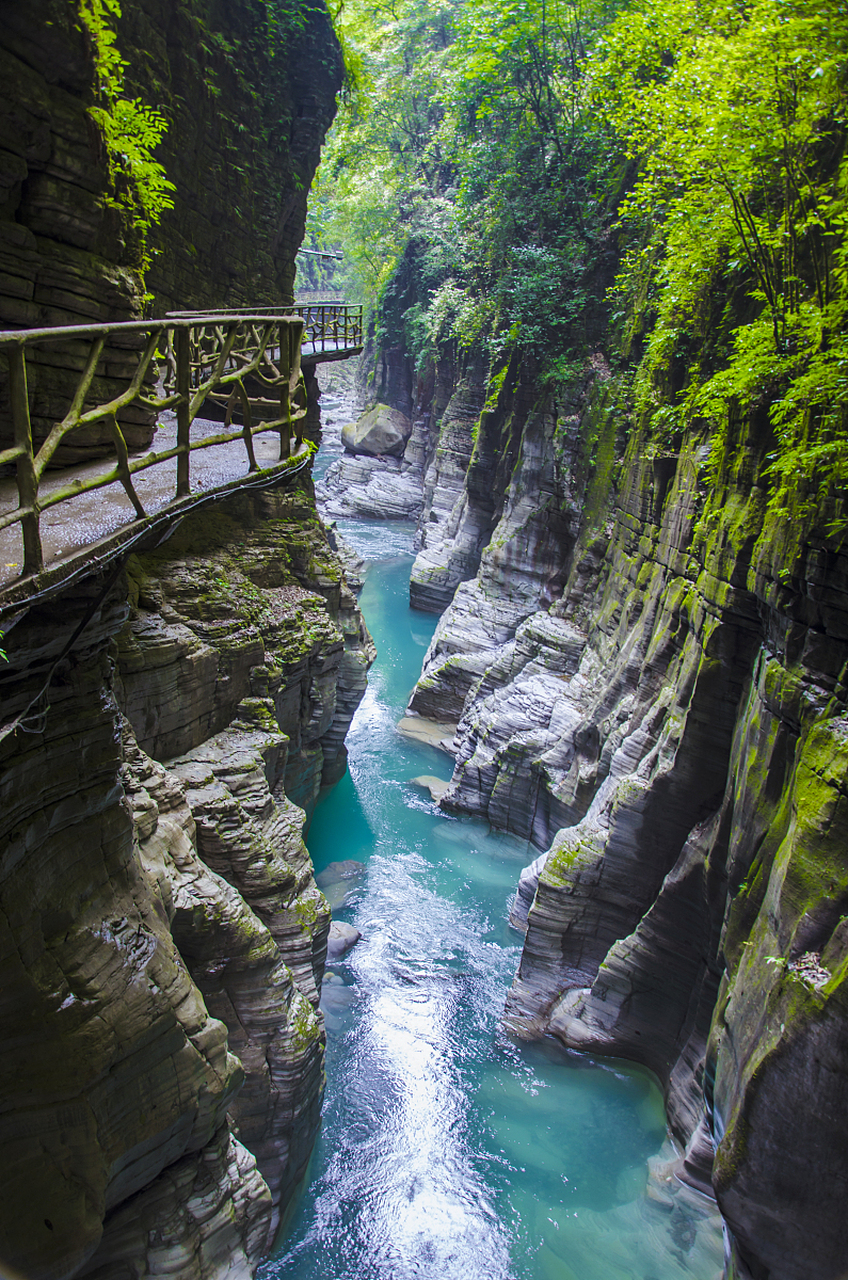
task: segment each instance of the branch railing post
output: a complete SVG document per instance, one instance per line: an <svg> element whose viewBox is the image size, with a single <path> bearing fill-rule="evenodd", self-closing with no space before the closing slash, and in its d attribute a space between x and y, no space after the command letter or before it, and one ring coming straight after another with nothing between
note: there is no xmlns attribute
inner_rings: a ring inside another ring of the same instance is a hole
<svg viewBox="0 0 848 1280"><path fill-rule="evenodd" d="M280 461L284 460L291 456L291 412L290 397L291 351L291 328L287 325L281 325L279 329L279 364L281 379L279 388L281 425L279 430L280 450Z"/></svg>
<svg viewBox="0 0 848 1280"><path fill-rule="evenodd" d="M176 407L177 419L177 476L176 497L187 496L190 492L190 455L191 397L190 379L191 357L190 329L183 327L176 327L174 331L174 345L176 360L176 389L179 399Z"/></svg>
<svg viewBox="0 0 848 1280"><path fill-rule="evenodd" d="M116 414L111 414L106 421L116 449L117 464L121 481L126 493L133 505L138 518L145 518L146 513L133 484L130 471L128 453L125 439L117 421Z"/></svg>
<svg viewBox="0 0 848 1280"><path fill-rule="evenodd" d="M29 508L28 513L21 518L23 547L23 571L25 575L40 572L43 567L43 553L39 528L38 481L34 463L32 434L27 382L25 348L19 344L9 354L11 403L15 444L21 451L16 462L18 495L21 508Z"/></svg>

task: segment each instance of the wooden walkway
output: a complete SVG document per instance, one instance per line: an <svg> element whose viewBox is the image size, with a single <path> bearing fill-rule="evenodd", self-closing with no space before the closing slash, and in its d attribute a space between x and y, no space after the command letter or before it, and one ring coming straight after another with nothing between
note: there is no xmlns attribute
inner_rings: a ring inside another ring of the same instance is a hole
<svg viewBox="0 0 848 1280"><path fill-rule="evenodd" d="M5 616L138 547L155 545L185 513L240 489L283 483L308 466L314 447L302 439L300 425L307 412L302 364L346 358L362 350L362 308L332 303L287 309L183 314L145 322L0 332L0 375L6 365L5 387L0 382L0 434L0 487L0 631Z"/></svg>

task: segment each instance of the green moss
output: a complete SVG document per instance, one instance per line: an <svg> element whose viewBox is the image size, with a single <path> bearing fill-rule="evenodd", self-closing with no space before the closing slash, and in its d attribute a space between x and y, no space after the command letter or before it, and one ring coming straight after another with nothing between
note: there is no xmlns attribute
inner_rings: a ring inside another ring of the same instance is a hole
<svg viewBox="0 0 848 1280"><path fill-rule="evenodd" d="M295 990L289 1012L288 1026L292 1048L295 1053L304 1053L314 1046L319 1040L319 1030L316 1015L309 1002L300 992Z"/></svg>
<svg viewBox="0 0 848 1280"><path fill-rule="evenodd" d="M596 842L591 838L580 838L570 831L562 833L553 847L545 865L543 876L545 880L553 885L563 885L574 877L581 868L594 866L602 854Z"/></svg>
<svg viewBox="0 0 848 1280"><path fill-rule="evenodd" d="M750 1132L750 1127L744 1116L739 1115L725 1133L718 1147L713 1168L713 1184L715 1191L719 1195L728 1191L735 1181L745 1162Z"/></svg>
<svg viewBox="0 0 848 1280"><path fill-rule="evenodd" d="M311 931L317 923L318 917L318 899L314 897L306 897L300 896L291 904L298 919L303 926Z"/></svg>
<svg viewBox="0 0 848 1280"><path fill-rule="evenodd" d="M617 458L616 441L620 420L620 407L608 390L595 399L585 415L582 429L584 454L590 470L590 477L583 504L583 528L588 531L596 531L604 522L610 507Z"/></svg>

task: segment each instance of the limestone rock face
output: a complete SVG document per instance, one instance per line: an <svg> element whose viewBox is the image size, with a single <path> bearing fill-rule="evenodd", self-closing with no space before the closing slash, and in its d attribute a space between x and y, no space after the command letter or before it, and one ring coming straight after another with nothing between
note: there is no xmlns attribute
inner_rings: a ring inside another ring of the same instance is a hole
<svg viewBox="0 0 848 1280"><path fill-rule="evenodd" d="M252 706L249 699L229 728L184 756L169 762L169 767L183 783L196 825L198 848L204 863L231 883L269 928L305 996L317 1004L330 918L328 908L314 882L310 860L301 835L305 814L286 798L280 787L279 756L282 735L268 731L268 722L273 723L271 705ZM264 725L255 722L264 711Z"/></svg>
<svg viewBox="0 0 848 1280"><path fill-rule="evenodd" d="M0 1259L27 1277L71 1276L87 1262L100 1242L104 1215L157 1179L164 1169L212 1142L243 1079L242 1067L228 1048L226 1026L210 1014L174 942L166 916L134 847L132 820L120 786L121 742L103 639L121 624L126 609L103 606L85 644L67 658L50 688L50 708L41 712L37 732L8 733L0 745L3 1003L2 1120L4 1210L0 1230ZM45 616L22 619L4 639L10 661L4 672L4 715L20 713L35 696L89 600L65 600L66 629L45 626Z"/></svg>
<svg viewBox="0 0 848 1280"><path fill-rule="evenodd" d="M793 1280L810 1273L841 1276L848 1267L848 1249L841 1220L844 1203L839 1188L846 1180L846 990L848 883L844 802L848 755L848 725L841 696L828 697L828 679L813 680L804 660L789 670L779 658L763 652L754 673L725 804L732 824L727 863L731 891L721 941L726 960L708 1052L718 1147L714 1177L719 1204L733 1228L741 1261Z"/></svg>
<svg viewBox="0 0 848 1280"><path fill-rule="evenodd" d="M477 429L485 397L481 367L475 363L461 377L440 421L437 442L424 475L423 488L423 508L419 525L421 547L410 576L410 600L413 607L432 612L441 612L450 601L458 583L472 577L479 563L479 555L492 525L493 488L491 470L488 484L482 484L482 504L475 502L475 490L465 484L475 447L474 435ZM485 471L487 465L481 448L478 470Z"/></svg>
<svg viewBox="0 0 848 1280"><path fill-rule="evenodd" d="M167 1272L192 1280L252 1274L308 1161L318 1124L323 1083L323 1031L316 1005L325 960L329 910L315 883L302 836L304 813L289 797L288 778L311 799L322 777L344 765L343 735L362 690L373 647L305 494L229 500L213 518L188 519L164 549L110 588L93 579L6 623L0 689L4 726L0 731L0 890L2 897L2 1117L4 1214L0 1215L1 1265L34 1280Z"/></svg>
<svg viewBox="0 0 848 1280"><path fill-rule="evenodd" d="M386 450L379 456L369 456L357 449L355 453L346 451L331 464L322 482L316 486L316 497L322 514L333 518L346 517L415 520L421 515L423 497L424 460L430 452L430 412L418 415L412 423L401 457L387 456ZM348 427L342 429L342 441Z"/></svg>
<svg viewBox="0 0 848 1280"><path fill-rule="evenodd" d="M401 457L412 429L411 421L398 410L384 404L377 404L363 414L356 422L344 426L341 433L342 444L349 453L356 455L380 456L384 455Z"/></svg>
<svg viewBox="0 0 848 1280"><path fill-rule="evenodd" d="M346 453L332 464L322 484L317 487L317 496L322 513L333 518L356 517L370 519L416 520L420 514L422 504L421 475L404 466L403 461L391 458L374 458L355 456Z"/></svg>
<svg viewBox="0 0 848 1280"><path fill-rule="evenodd" d="M517 1036L556 1035L569 1047L639 1060L656 1071L665 1084L670 1123L682 1149L679 1176L716 1195L732 1235L734 1275L747 1280L797 1280L813 1274L836 1278L848 1271L840 1198L846 1177L845 1045L848 1034L842 987L848 953L848 899L841 806L848 780L845 671L848 652L846 556L822 524L799 530L767 513L760 477L771 439L757 422L738 424L726 473L712 490L703 485L701 441L685 438L675 454L654 457L636 431L624 456L616 444L622 424L611 392L600 386L573 414L555 419L531 407L501 415L515 429L497 436L509 454L508 482L492 482L492 518L473 577L461 520L454 520L441 564L464 562L442 616L409 706L414 715L457 720L454 776L440 803L531 839L541 854L521 876L511 919L527 932L520 967L507 1003L505 1024ZM486 411L455 510L472 511L476 458L491 422ZM575 445L581 436L592 441L594 472L582 467Z"/></svg>
<svg viewBox="0 0 848 1280"><path fill-rule="evenodd" d="M170 1166L154 1182L115 1211L107 1221L100 1246L83 1273L87 1280L109 1280L117 1274L141 1280L167 1267L167 1274L181 1280L211 1280L225 1274L233 1280L249 1280L269 1243L271 1222L271 1196L256 1169L254 1158L224 1127L201 1152L185 1157Z"/></svg>
<svg viewBox="0 0 848 1280"><path fill-rule="evenodd" d="M448 528L455 530L443 545L446 569L443 584L435 594L422 593L421 566L428 553L426 549L419 556L411 580L411 602L418 607L437 607L452 598L451 608L442 617L425 658L422 675L411 697L410 710L427 718L459 720L466 697L500 647L512 641L520 623L561 594L569 552L577 532L569 492L560 490L563 468L574 447L574 424L532 411L525 393L496 411L482 414L479 434L462 497L455 502Z"/></svg>
<svg viewBox="0 0 848 1280"><path fill-rule="evenodd" d="M157 554L131 566L135 610L119 642L118 689L122 707L145 751L159 759L173 758L197 747L229 724L243 700L252 694L273 699L275 727L288 737L282 769L286 797L305 809L313 806L321 785L337 780L347 764L343 738L364 690L373 647L349 588L314 516L301 496L275 491L226 503L224 510L189 523Z"/></svg>
<svg viewBox="0 0 848 1280"><path fill-rule="evenodd" d="M117 48L126 61L126 93L162 110L171 123L156 152L180 195L175 208L166 213L150 247L169 250L154 257L147 282L156 296L154 316L176 308L276 304L292 295L295 252L302 238L307 196L341 81L341 57L326 10L315 6L297 32L287 31L286 57L278 57L269 43L263 16L243 0L218 10L202 5L203 17L151 0L139 0L115 18ZM70 7L55 0L31 0L25 10L14 0L1 0L0 61L3 71L4 160L0 177L3 268L0 309L5 328L129 319L140 313L139 248L131 223L109 204L108 156L88 109L95 73L90 44ZM264 129L264 113L272 101L276 118L288 123L271 138ZM248 183L220 158L240 138L239 166ZM226 48L239 45L240 74L234 74Z"/></svg>
<svg viewBox="0 0 848 1280"><path fill-rule="evenodd" d="M325 448L334 449L338 421L347 424L376 393L402 416L405 445L400 456L370 456L345 452L336 457L315 489L319 508L324 517L420 520L425 503L432 504L436 491L435 483L424 484L435 455L443 416L456 390L453 360L438 358L420 378L413 380L410 361L396 363L382 351L378 370L369 378L374 352L370 348L358 359L356 377L344 379L325 369L322 380L328 391L322 442ZM465 471L470 453L469 448L461 471ZM337 417L343 408L345 417ZM337 440L341 449L341 431Z"/></svg>
<svg viewBox="0 0 848 1280"><path fill-rule="evenodd" d="M312 1148L323 1089L322 1033L309 1000L317 1000L316 973L320 984L329 914L317 893L299 833L272 819L278 807L268 788L263 768L280 740L238 721L206 747L206 758L219 766L220 784L210 768L208 777L218 795L184 788L185 769L177 765L167 771L139 750L125 722L123 779L133 810L142 863L156 885L176 943L210 1011L227 1026L231 1050L238 1054L246 1080L228 1112L235 1132L255 1157L271 1195L270 1227L278 1226L280 1210L302 1175ZM219 833L216 848L209 849L210 814ZM277 919L284 911L291 924L285 931ZM273 913L274 901L287 904Z"/></svg>
<svg viewBox="0 0 848 1280"><path fill-rule="evenodd" d="M4 77L0 111L4 144L2 218L0 239L3 268L0 309L4 329L128 319L138 312L142 301L118 215L104 202L108 181L107 160L98 147L86 109L86 98L95 74L83 33L69 7L38 0L25 11L12 1L6 0L0 6L0 65Z"/></svg>
<svg viewBox="0 0 848 1280"><path fill-rule="evenodd" d="M141 0L105 17L115 30L117 49L126 63L124 95L161 110L170 126L155 151L177 191L175 206L149 234L150 265L144 284L140 274L144 253L132 208L112 184L105 140L88 109L95 100L92 43L72 6L57 0L0 0L0 131L4 140L0 168L0 324L6 329L101 323L141 318L145 289L155 294L152 315L193 308L277 305L292 298L295 253L303 237L307 195L333 113L342 70L340 53L326 9L313 5L296 32L287 30L284 57L269 40L264 11L242 0L217 8L203 2L195 13L154 0ZM66 415L85 361L74 342L41 347L28 362L36 444ZM93 389L103 402L125 391L132 369L125 350L140 340L124 338L108 347ZM76 462L113 451L108 426L99 422L73 432L54 457L59 464ZM152 413L137 407L120 410L119 420L130 451L147 449L156 426ZM0 440L12 440L6 377L0 379ZM269 111L282 127L269 133L265 126ZM221 161L238 150L238 166ZM228 50L238 48L238 74Z"/></svg>

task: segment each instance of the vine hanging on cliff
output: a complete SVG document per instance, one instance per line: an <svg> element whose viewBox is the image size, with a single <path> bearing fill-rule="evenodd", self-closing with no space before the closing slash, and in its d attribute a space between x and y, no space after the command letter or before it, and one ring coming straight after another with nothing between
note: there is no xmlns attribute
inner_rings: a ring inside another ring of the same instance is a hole
<svg viewBox="0 0 848 1280"><path fill-rule="evenodd" d="M138 237L140 254L139 268L142 279L151 261L147 245L150 229L159 222L164 211L173 207L172 193L176 188L167 178L165 169L154 157L154 150L169 126L160 112L139 100L124 96L124 70L127 64L119 52L112 23L121 17L120 0L79 0L80 17L92 43L97 74L97 93L100 104L90 108L90 113L102 130L108 154L111 180L116 194L109 199L111 204L129 214Z"/></svg>

